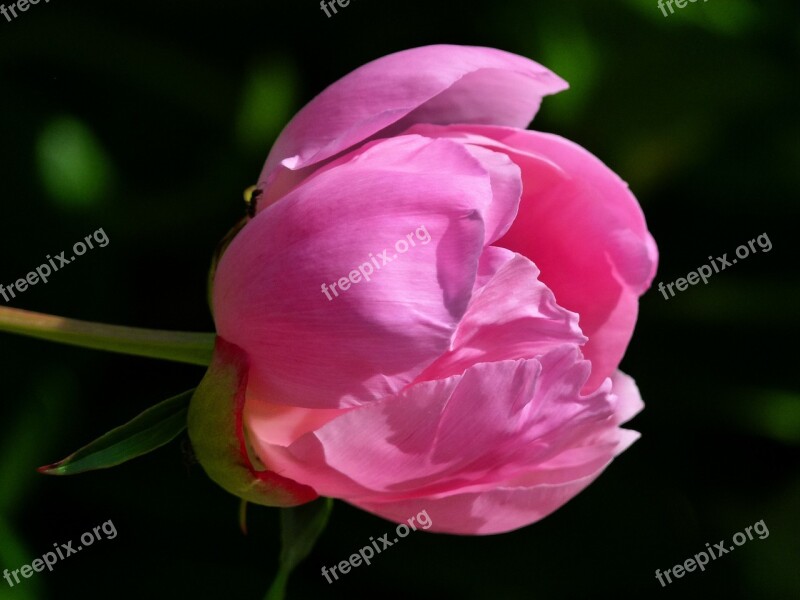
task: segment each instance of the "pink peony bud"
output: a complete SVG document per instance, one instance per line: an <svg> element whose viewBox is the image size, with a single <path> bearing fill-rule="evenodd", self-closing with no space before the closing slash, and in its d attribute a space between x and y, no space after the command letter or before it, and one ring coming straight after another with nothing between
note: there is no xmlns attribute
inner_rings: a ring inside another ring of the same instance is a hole
<svg viewBox="0 0 800 600"><path fill-rule="evenodd" d="M438 532L485 535L520 528L546 516L585 488L639 434L619 427L643 407L635 382L617 370L636 323L639 296L648 288L656 270L657 250L637 202L623 181L588 151L558 136L526 130L543 97L568 87L558 76L528 59L490 48L431 46L395 53L363 66L329 87L295 116L276 142L260 178L257 214L232 241L215 271L213 302L218 335L243 365L241 420L254 457L300 502L316 494L338 498L399 523L424 509Z"/></svg>

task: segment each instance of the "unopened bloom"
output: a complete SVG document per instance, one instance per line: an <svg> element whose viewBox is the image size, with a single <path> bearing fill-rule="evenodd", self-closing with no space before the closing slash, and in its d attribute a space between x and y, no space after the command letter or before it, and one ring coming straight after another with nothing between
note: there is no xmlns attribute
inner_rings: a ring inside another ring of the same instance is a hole
<svg viewBox="0 0 800 600"><path fill-rule="evenodd" d="M582 490L639 435L619 426L643 407L634 381L617 370L636 323L639 296L651 285L658 253L637 201L622 180L585 149L558 136L526 130L544 96L564 90L567 84L547 69L523 57L488 48L431 45L390 55L361 67L326 89L297 114L275 143L260 178L258 212L227 248L215 274L213 302L218 335L227 355L237 356L243 451L253 454L247 461L262 464L277 487L294 487L297 502L319 495L335 497L397 522L426 509L436 531L483 535L515 529L547 516ZM414 236L423 227L429 241ZM364 264L374 265L366 279Z"/></svg>

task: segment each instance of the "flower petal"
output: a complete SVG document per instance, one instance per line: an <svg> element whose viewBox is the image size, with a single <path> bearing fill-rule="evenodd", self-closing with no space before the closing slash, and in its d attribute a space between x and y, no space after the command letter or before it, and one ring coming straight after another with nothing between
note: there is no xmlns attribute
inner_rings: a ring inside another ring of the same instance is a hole
<svg viewBox="0 0 800 600"><path fill-rule="evenodd" d="M443 127L421 125L411 128L408 132L434 137L444 137L506 153L521 167L523 180L523 196L517 217L509 232L495 244L526 256L541 270L540 280L552 290L559 305L580 315L580 328L589 339L582 351L593 367L586 389L593 389L616 370L631 338L638 312L638 297L647 290L655 274L658 254L656 245L648 231L640 206L623 181L598 159L580 146L554 135L496 127L468 126Z"/></svg>
<svg viewBox="0 0 800 600"><path fill-rule="evenodd" d="M638 390L630 377L618 371L613 377L612 400L614 411L604 428L599 428L596 435L587 437L582 443L560 453L552 459L511 483L493 489L477 490L464 489L454 494L400 499L384 502L379 499L359 500L353 503L360 508L398 523L406 522L409 517L426 510L432 524L430 531L458 534L490 534L507 532L534 523L555 511L579 493L598 477L613 459L630 446L640 435L636 432L615 426L636 414L643 406Z"/></svg>
<svg viewBox="0 0 800 600"><path fill-rule="evenodd" d="M333 84L308 103L289 123L273 146L258 182L266 192L262 203L264 207L274 201L304 177L309 172L292 173L311 167L373 137L390 137L416 123L480 123L525 128L533 118L544 96L567 89L566 83L544 67L524 57L491 48L447 45L435 45L411 49L385 56L360 67Z"/></svg>
<svg viewBox="0 0 800 600"><path fill-rule="evenodd" d="M405 136L370 144L336 166L320 171L282 200L257 215L234 239L219 263L214 284L215 318L219 334L245 350L252 365L249 393L270 402L315 408L342 409L398 392L450 346L451 339L471 297L487 226L498 231L504 227L492 220L508 211L494 211L493 183L496 178L464 146L448 140L432 140L416 136ZM507 162L505 169L516 174L516 167ZM513 194L505 202L517 202Z"/></svg>
<svg viewBox="0 0 800 600"><path fill-rule="evenodd" d="M599 471L592 475L562 484L531 487L500 487L484 491L459 493L445 496L414 498L386 503L369 501L353 503L361 509L397 523L407 522L408 518L423 511L427 512L431 525L428 531L464 535L485 535L509 532L531 524L547 516L565 504L583 490L599 476Z"/></svg>
<svg viewBox="0 0 800 600"><path fill-rule="evenodd" d="M479 266L478 277L481 287L476 289L464 317L458 327L451 349L425 370L416 381L442 378L461 373L475 363L537 357L565 343L581 345L587 340L578 327L578 316L558 306L552 293L539 279L539 271L531 261L524 257L502 248L489 247L484 253Z"/></svg>
<svg viewBox="0 0 800 600"><path fill-rule="evenodd" d="M537 360L482 363L468 370L463 375L414 385L396 397L358 408L328 422L318 430L302 436L285 450L264 446L261 432L251 429L254 446L267 467L285 477L312 484L320 495L342 497L357 504L359 499L369 501L379 493L382 501L454 492L469 488L490 489L536 470L538 464L544 464L612 425L613 413L609 385L586 397L579 392L590 370L575 346L564 345Z"/></svg>

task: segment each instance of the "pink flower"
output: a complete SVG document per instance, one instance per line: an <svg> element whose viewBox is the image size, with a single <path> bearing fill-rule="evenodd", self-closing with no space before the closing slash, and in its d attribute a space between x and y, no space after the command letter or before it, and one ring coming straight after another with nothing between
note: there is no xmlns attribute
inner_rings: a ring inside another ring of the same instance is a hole
<svg viewBox="0 0 800 600"><path fill-rule="evenodd" d="M623 181L588 151L558 136L526 130L543 97L568 87L558 76L526 58L489 48L432 45L390 55L363 66L326 89L294 117L274 145L261 176L258 212L227 248L216 273L213 300L218 335L241 355L244 429L255 454L272 476L305 491L302 501L316 494L338 498L399 523L426 509L437 532L489 534L520 528L546 516L587 487L639 434L619 427L643 407L635 383L617 369L633 332L640 295L648 288L656 270L657 250L638 203Z"/></svg>

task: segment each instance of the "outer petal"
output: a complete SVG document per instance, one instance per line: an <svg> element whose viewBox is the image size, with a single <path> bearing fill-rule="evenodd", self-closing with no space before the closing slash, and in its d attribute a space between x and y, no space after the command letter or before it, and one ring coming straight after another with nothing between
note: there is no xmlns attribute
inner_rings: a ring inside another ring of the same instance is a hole
<svg viewBox="0 0 800 600"><path fill-rule="evenodd" d="M626 449L639 437L638 433L615 426L634 415L643 406L637 389L632 379L618 371L613 378L614 382L612 400L614 412L606 427L599 429L596 435L588 437L582 444L561 453L557 457L516 481L493 489L476 491L468 490L450 495L441 494L427 497L410 498L391 502L361 501L353 503L363 509L398 523L404 522L411 516L426 511L432 523L430 530L458 534L490 534L507 532L533 523L554 512L584 489L599 476L612 459Z"/></svg>
<svg viewBox="0 0 800 600"><path fill-rule="evenodd" d="M599 476L598 472L584 478L557 485L543 485L532 487L500 487L485 491L471 492L442 496L409 499L404 501L386 503L376 502L358 502L353 504L362 509L397 523L401 523L424 510L428 515L432 524L428 531L467 535L484 535L508 532L531 524L547 516L565 504L583 490Z"/></svg>
<svg viewBox="0 0 800 600"><path fill-rule="evenodd" d="M540 278L554 293L559 305L580 315L581 331L590 338L583 350L593 367L586 389L592 389L615 371L631 338L638 311L638 298L649 286L654 276L657 263L657 248L648 230L640 207L624 182L598 159L576 144L554 135L496 127L464 126L445 127L417 126L409 131L433 137L442 136L506 153L521 167L523 176L523 196L517 218L509 231L496 245L515 251L531 259L541 271Z"/></svg>
<svg viewBox="0 0 800 600"><path fill-rule="evenodd" d="M615 405L616 424L621 424L626 422L635 416L644 408L644 404L637 386L634 380L630 376L618 370L612 377L613 388L613 392L616 398Z"/></svg>
<svg viewBox="0 0 800 600"><path fill-rule="evenodd" d="M402 499L474 489L487 490L536 472L538 466L556 459L563 452L580 446L609 427L614 427L612 398L608 393L610 385L587 397L578 392L588 376L589 364L582 360L575 346L564 345L537 360L482 363L455 377L414 385L399 396L353 410L298 439L284 451L264 444L258 430L251 429L254 446L266 465L280 475L311 485L322 495L342 497L354 503Z"/></svg>
<svg viewBox="0 0 800 600"><path fill-rule="evenodd" d="M485 245L484 230L502 232L515 211L492 208L498 202L516 206L520 187L497 183L518 176L517 167L507 160L487 168L463 146L452 141L406 136L374 143L306 181L282 201L261 212L232 242L218 266L214 288L215 319L220 335L245 350L253 366L249 392L265 401L316 408L341 409L397 392L451 345L450 341L472 295L479 258ZM358 283L341 283L353 272ZM364 272L372 264L372 274L359 274L359 266Z"/></svg>
<svg viewBox="0 0 800 600"><path fill-rule="evenodd" d="M566 83L544 67L526 58L491 48L443 45L435 45L411 49L386 56L360 67L327 88L300 111L285 128L274 145L259 179L259 185L267 191L262 204L267 205L282 195L309 172L290 174L284 170L302 171L375 136L389 137L416 123L481 123L525 128L533 118L543 97L566 89Z"/></svg>

